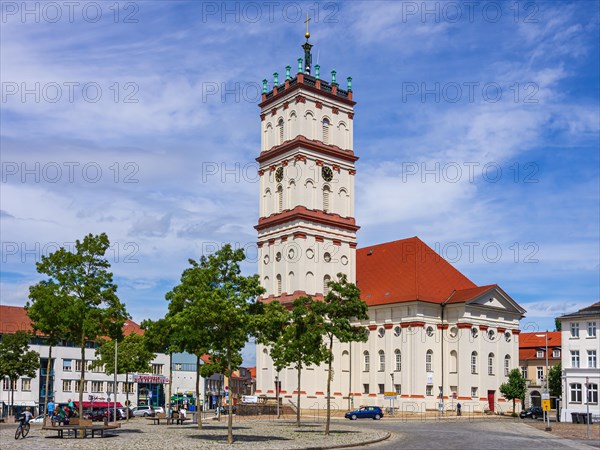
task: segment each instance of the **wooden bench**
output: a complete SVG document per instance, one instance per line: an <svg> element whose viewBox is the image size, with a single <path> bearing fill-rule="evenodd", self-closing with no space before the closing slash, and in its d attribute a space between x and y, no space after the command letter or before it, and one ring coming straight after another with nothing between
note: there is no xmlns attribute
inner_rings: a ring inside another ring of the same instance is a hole
<svg viewBox="0 0 600 450"><path fill-rule="evenodd" d="M153 424L157 424L160 425L160 421L162 420L167 421L167 425L168 423L168 419L166 415L166 413L158 413L156 416L152 417L146 417L146 420L153 421Z"/></svg>
<svg viewBox="0 0 600 450"><path fill-rule="evenodd" d="M78 435L78 432L83 433L83 438L87 437L89 430L93 439L96 433L100 432L100 437L104 437L104 432L121 428L119 423L113 423L106 425L94 425L92 421L88 419L84 419L72 418L70 425L55 426L51 425L51 426L44 425L41 429L46 430L57 431L59 438L64 438L64 431L67 431L69 436L72 430L76 439Z"/></svg>
<svg viewBox="0 0 600 450"><path fill-rule="evenodd" d="M175 417L174 417L170 419L171 424L176 423L174 424L181 425L182 425L186 423L187 422L192 420L191 418Z"/></svg>

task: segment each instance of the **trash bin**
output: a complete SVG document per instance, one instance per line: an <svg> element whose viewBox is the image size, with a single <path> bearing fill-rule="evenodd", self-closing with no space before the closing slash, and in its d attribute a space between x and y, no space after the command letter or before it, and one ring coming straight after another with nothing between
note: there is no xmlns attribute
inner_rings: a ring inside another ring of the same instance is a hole
<svg viewBox="0 0 600 450"><path fill-rule="evenodd" d="M580 413L580 423L585 424L592 424L592 413Z"/></svg>
<svg viewBox="0 0 600 450"><path fill-rule="evenodd" d="M571 414L572 418L572 423L576 423L576 424L580 423L579 420L579 414L577 413L572 412Z"/></svg>

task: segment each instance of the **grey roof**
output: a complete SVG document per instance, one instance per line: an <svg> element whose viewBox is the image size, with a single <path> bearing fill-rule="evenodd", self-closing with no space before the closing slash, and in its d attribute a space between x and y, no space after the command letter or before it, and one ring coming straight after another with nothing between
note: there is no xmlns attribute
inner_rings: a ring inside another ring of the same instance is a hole
<svg viewBox="0 0 600 450"><path fill-rule="evenodd" d="M557 318L559 320L574 318L599 317L600 317L600 302L597 302L576 312L564 315Z"/></svg>

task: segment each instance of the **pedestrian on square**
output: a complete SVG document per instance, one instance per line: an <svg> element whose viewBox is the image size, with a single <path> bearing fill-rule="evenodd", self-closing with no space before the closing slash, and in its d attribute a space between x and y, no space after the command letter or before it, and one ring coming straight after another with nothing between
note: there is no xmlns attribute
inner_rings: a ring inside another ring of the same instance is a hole
<svg viewBox="0 0 600 450"><path fill-rule="evenodd" d="M461 407L462 407L460 403L457 403L457 416L461 416Z"/></svg>
<svg viewBox="0 0 600 450"><path fill-rule="evenodd" d="M54 415L55 405L53 401L51 400L50 400L47 405L47 414L50 418L51 417Z"/></svg>
<svg viewBox="0 0 600 450"><path fill-rule="evenodd" d="M68 402L68 407L72 410L76 409L75 408L75 405L73 401L71 400L73 399L69 399Z"/></svg>

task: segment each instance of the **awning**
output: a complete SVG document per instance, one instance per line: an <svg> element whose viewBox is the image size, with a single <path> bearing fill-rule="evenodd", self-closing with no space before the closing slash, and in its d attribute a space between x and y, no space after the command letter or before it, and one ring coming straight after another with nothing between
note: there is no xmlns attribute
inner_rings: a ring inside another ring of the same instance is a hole
<svg viewBox="0 0 600 450"><path fill-rule="evenodd" d="M103 408L114 407L114 402L99 401L95 401L94 403L93 401L93 407L95 408ZM84 402L86 401L82 402L83 406L83 408L90 408L92 407L92 403L90 402ZM121 403L117 401L117 407L119 408L123 407ZM78 408L79 404L78 402L74 402L76 408Z"/></svg>

